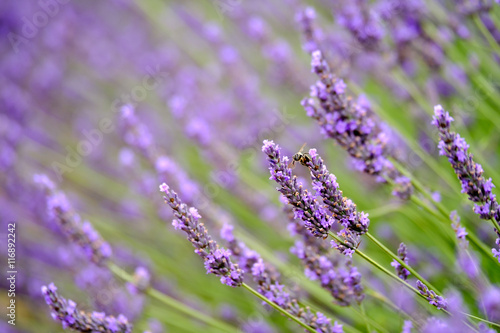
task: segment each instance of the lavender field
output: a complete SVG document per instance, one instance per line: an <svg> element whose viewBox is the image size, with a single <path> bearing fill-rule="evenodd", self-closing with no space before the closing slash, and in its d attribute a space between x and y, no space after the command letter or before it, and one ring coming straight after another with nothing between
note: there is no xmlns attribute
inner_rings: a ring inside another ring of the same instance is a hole
<svg viewBox="0 0 500 333"><path fill-rule="evenodd" d="M291 332L350 333L428 333L500 333L500 211L495 184L500 184L500 6L493 0L377 0L253 1L231 0L185 1L136 0L84 1L55 0L23 1L7 0L0 3L0 107L0 137L1 333L93 332L266 333Z"/></svg>

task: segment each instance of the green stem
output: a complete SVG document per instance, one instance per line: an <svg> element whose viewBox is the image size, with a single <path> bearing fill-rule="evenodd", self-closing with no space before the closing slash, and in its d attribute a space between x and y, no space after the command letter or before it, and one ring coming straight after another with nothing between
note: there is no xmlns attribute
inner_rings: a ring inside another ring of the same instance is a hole
<svg viewBox="0 0 500 333"><path fill-rule="evenodd" d="M407 91L413 99L420 107L423 111L431 115L433 114L432 105L429 105L427 100L423 96L419 90L412 82L402 70L398 67L392 72L393 76L397 81L401 85L406 88Z"/></svg>
<svg viewBox="0 0 500 333"><path fill-rule="evenodd" d="M443 204L435 200L434 199L429 191L414 177L401 165L395 160L391 158L391 161L397 170L410 179L414 187L426 198L434 205L440 214L441 215L437 215L437 212L432 209L427 205L419 199L412 195L411 200L428 211L429 212L445 223L450 223L449 213ZM493 260L498 263L498 261L491 255L491 251L487 245L477 238L471 231L466 228L467 234L467 238L489 258ZM498 226L498 222L497 224L496 221L492 221L494 225ZM500 231L500 228L496 229Z"/></svg>
<svg viewBox="0 0 500 333"><path fill-rule="evenodd" d="M379 241L374 236L367 232L366 236L390 256L397 261L412 274L418 279L424 283L431 289L435 291L436 293L441 294L436 287L435 287L429 282L425 279L417 272L411 267L408 265L395 254Z"/></svg>
<svg viewBox="0 0 500 333"><path fill-rule="evenodd" d="M475 24L487 40L489 44L495 52L499 55L500 55L500 46L499 46L491 35L490 31L486 28L484 24L477 15L474 15L473 20Z"/></svg>
<svg viewBox="0 0 500 333"><path fill-rule="evenodd" d="M169 296L164 294L157 290L152 288L145 289L145 294L184 314L185 314L198 320L214 327L224 332L235 332L237 328L226 323L220 321L202 313L197 310L186 305L174 299ZM133 281L133 276L129 274L114 263L109 261L108 267L113 274L125 281L132 283Z"/></svg>
<svg viewBox="0 0 500 333"><path fill-rule="evenodd" d="M355 253L386 274L395 280L396 280L425 300L428 301L425 296L424 296L414 287L405 281L401 279L396 275L381 265L364 253L356 248ZM486 323L494 325L500 327L500 324L496 324L488 321L479 317L474 316L466 313L462 313L468 317L485 322ZM342 245L344 243L336 235L329 231L329 235ZM451 314L447 310L442 311L449 315ZM431 289L436 290L429 285L426 285ZM421 281L424 282L425 280Z"/></svg>
<svg viewBox="0 0 500 333"><path fill-rule="evenodd" d="M493 322L487 320L473 315L462 312L461 313L468 317L485 323L491 325L498 327L500 327L500 324Z"/></svg>
<svg viewBox="0 0 500 333"><path fill-rule="evenodd" d="M398 276L381 265L373 259L360 250L359 249L355 249L355 254L359 255L361 257L381 271L400 283L404 285L407 288L421 297L425 299L425 297L424 296L420 294L419 290L418 290L405 281L399 278ZM331 232L329 232L329 235L333 238L340 244L344 244L340 238L338 236Z"/></svg>
<svg viewBox="0 0 500 333"><path fill-rule="evenodd" d="M431 207L425 202L413 194L410 198L410 201L414 202L415 204L424 209L439 220L443 221L443 217L435 210ZM451 232L452 232L451 228L444 228L444 224L437 224L438 228L444 233L442 234L449 236L450 240L454 241L455 239Z"/></svg>
<svg viewBox="0 0 500 333"><path fill-rule="evenodd" d="M364 318L365 316L365 322L367 330L368 333L372 332L372 330L370 326L370 324L368 320L366 320L366 315L365 308L363 303L360 304L360 309L363 316Z"/></svg>
<svg viewBox="0 0 500 333"><path fill-rule="evenodd" d="M496 228L499 233L500 231L500 227L498 223L494 218L490 218L490 220L493 224L495 228Z"/></svg>
<svg viewBox="0 0 500 333"><path fill-rule="evenodd" d="M317 331L312 327L306 324L300 320L300 319L293 315L289 313L285 310L267 298L245 283L243 283L242 286L249 291L254 295L260 299L268 304L276 310L282 314L286 316L297 323L308 331L314 333Z"/></svg>
<svg viewBox="0 0 500 333"><path fill-rule="evenodd" d="M416 324L417 323L413 317L413 316L406 312L391 301L384 295L372 289L368 289L370 290L366 290L366 294L385 303L394 311L402 315L408 319L409 320Z"/></svg>
<svg viewBox="0 0 500 333"><path fill-rule="evenodd" d="M438 175L448 184L450 188L453 188L455 184L454 180L449 177L448 173L442 173L441 168L437 162L432 158L416 143L413 140L405 130L401 127L399 123L386 114L384 110L375 102L371 101L372 108L381 118L393 128L396 129L404 142L422 161ZM362 89L353 82L349 82L349 85L352 90L359 95L362 93Z"/></svg>

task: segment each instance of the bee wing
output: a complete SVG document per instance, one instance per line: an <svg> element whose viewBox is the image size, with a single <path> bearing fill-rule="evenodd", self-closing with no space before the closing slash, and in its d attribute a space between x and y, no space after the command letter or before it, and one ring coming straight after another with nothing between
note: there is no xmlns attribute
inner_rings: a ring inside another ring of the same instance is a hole
<svg viewBox="0 0 500 333"><path fill-rule="evenodd" d="M295 160L293 160L288 164L288 168L293 169L295 168Z"/></svg>
<svg viewBox="0 0 500 333"><path fill-rule="evenodd" d="M299 153L301 153L306 145L306 143L304 143L301 147L299 151Z"/></svg>

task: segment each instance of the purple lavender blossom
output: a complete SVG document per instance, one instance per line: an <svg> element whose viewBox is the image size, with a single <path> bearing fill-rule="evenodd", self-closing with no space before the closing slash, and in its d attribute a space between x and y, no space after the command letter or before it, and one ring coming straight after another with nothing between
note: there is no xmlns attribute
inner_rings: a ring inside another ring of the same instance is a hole
<svg viewBox="0 0 500 333"><path fill-rule="evenodd" d="M79 245L84 252L88 259L97 264L102 265L112 254L110 245L102 239L100 235L88 221L81 222L80 216L73 212L69 203L64 193L57 190L53 182L45 175L35 175L34 178L35 183L39 184L44 191L48 215L65 235L72 241Z"/></svg>
<svg viewBox="0 0 500 333"><path fill-rule="evenodd" d="M336 240L331 240L331 246L346 256L351 258L360 243L360 236L347 228L343 228L341 231L337 232L337 236L340 238L341 242L337 242Z"/></svg>
<svg viewBox="0 0 500 333"><path fill-rule="evenodd" d="M496 43L500 45L500 31L497 27L494 21L491 17L491 14L484 11L478 14L481 21L495 41Z"/></svg>
<svg viewBox="0 0 500 333"><path fill-rule="evenodd" d="M189 203L200 197L200 191L199 186L196 182L189 178L185 171L174 161L168 157L160 153L151 139L152 135L148 127L136 116L134 107L131 105L124 105L121 109L121 118L123 127L123 131L122 135L125 142L136 149L141 154L153 165L159 175L159 179L175 179L176 183L180 190L180 193L184 200Z"/></svg>
<svg viewBox="0 0 500 333"><path fill-rule="evenodd" d="M481 219L494 219L497 223L500 222L500 208L497 202L496 197L492 192L493 184L491 178L487 179L483 178L483 169L480 164L475 163L472 154L468 152L469 145L466 142L459 134L451 131L451 123L453 119L442 107L440 104L434 107L434 114L432 124L438 128L440 140L438 145L440 155L446 156L451 164L462 185L462 193L467 193L469 200L475 203L473 209L475 213L479 215ZM500 256L497 249L492 249L494 256L498 258L500 263ZM498 246L500 242L500 235L495 242ZM495 228L495 232L498 234Z"/></svg>
<svg viewBox="0 0 500 333"><path fill-rule="evenodd" d="M457 239L459 239L461 243L466 242L466 244L462 247L467 248L468 243L466 240L467 232L465 228L461 226L460 221L460 217L455 210L450 213L450 218L452 221L452 228L454 229Z"/></svg>
<svg viewBox="0 0 500 333"><path fill-rule="evenodd" d="M439 104L433 108L435 113L432 123L439 131L440 140L438 147L440 150L440 155L446 156L454 169L462 185L462 193L467 193L471 201L482 204L474 206L474 211L484 219L488 219L494 216L498 205L494 196L491 191L494 186L491 179L486 180L482 177L483 171L481 165L477 164L473 161L472 156L468 151L469 146L466 142L459 134L452 132L450 126L453 119Z"/></svg>
<svg viewBox="0 0 500 333"><path fill-rule="evenodd" d="M331 216L327 205L324 206L320 204L320 196L316 194L312 194L299 183L296 176L292 174L290 167L288 167L289 158L286 156L281 156L280 147L272 141L264 140L262 151L268 155L269 168L271 175L270 179L274 180L281 186L276 189L282 193L294 210L294 218L304 220L304 225L314 236L326 239L329 231L336 218L335 216L339 217L338 222L344 225L343 229L336 234L342 242L332 241L331 245L345 255L351 257L360 242L359 231L362 226L368 227L368 220L365 213L346 217L338 215ZM314 184L315 192L318 192L323 185L322 181L318 181ZM346 201L345 207L351 207L352 203L343 197L342 202ZM332 178L327 178L324 182L329 182L330 190L334 188L331 182ZM316 167L312 162L307 162L311 170ZM321 160L316 159L316 163L322 163ZM348 221L355 221L353 226ZM329 196L328 200L333 200ZM333 201L331 205L336 205ZM325 192L325 195L330 193Z"/></svg>
<svg viewBox="0 0 500 333"><path fill-rule="evenodd" d="M471 16L475 14L480 14L487 13L492 7L492 2L490 1L476 1L464 0L460 0L458 1L457 2L457 11L461 13L462 15L467 16Z"/></svg>
<svg viewBox="0 0 500 333"><path fill-rule="evenodd" d="M242 242L237 240L232 233L233 227L230 225L225 225L221 231L221 237L225 239L228 243L231 251L238 260L239 264L246 272L250 272L254 281L258 286L258 291L267 298L291 314L299 318L306 324L314 328L319 332L339 333L343 333L342 325L338 325L336 321L332 326L331 320L321 313L312 313L310 309L301 307L296 299L288 291L286 287L279 280L279 276L275 270L265 263L258 253L250 249ZM345 277L354 285L359 279L360 275L354 272L349 276Z"/></svg>
<svg viewBox="0 0 500 333"><path fill-rule="evenodd" d="M413 323L411 321L407 320L405 320L402 328L402 332L400 333L411 333L411 330L413 326Z"/></svg>
<svg viewBox="0 0 500 333"><path fill-rule="evenodd" d="M495 333L497 332L493 329L490 329L487 325L481 322L481 323L478 324L479 333Z"/></svg>
<svg viewBox="0 0 500 333"><path fill-rule="evenodd" d="M300 259L305 267L305 274L312 280L318 280L324 289L328 290L334 298L337 304L344 306L352 304L352 301L361 302L364 297L360 274L347 256L339 256L330 252L329 249L322 240L314 236L305 228L303 224L296 220L292 208L284 202L284 210L289 220L289 224L288 228L292 236L301 236L302 241L296 241L296 245L290 251ZM335 242L334 247L339 247Z"/></svg>
<svg viewBox="0 0 500 333"><path fill-rule="evenodd" d="M250 321L246 321L241 327L241 330L245 333L274 333L275 331L269 324L262 320L248 320Z"/></svg>
<svg viewBox="0 0 500 333"><path fill-rule="evenodd" d="M378 176L378 179L391 178L397 185L394 195L407 200L412 193L413 189L409 179L400 175L389 160L388 134L383 130L383 126L370 109L365 99L360 99L357 103L345 95L345 88L341 79L335 78L320 50L316 50L312 53L311 70L320 78L311 88L310 97L303 99L301 103L306 111L307 115L315 119L320 126L322 131L326 136L335 140L353 158L358 169L368 174ZM315 99L319 102L319 107L315 104Z"/></svg>
<svg viewBox="0 0 500 333"><path fill-rule="evenodd" d="M140 292L144 292L150 285L151 276L150 275L149 271L144 267L137 267L134 273L132 283L127 283L127 287L129 291L132 294L136 294Z"/></svg>
<svg viewBox="0 0 500 333"><path fill-rule="evenodd" d="M311 176L313 187L321 196L325 205L329 210L335 220L345 228L356 234L361 235L367 232L370 222L366 213L357 211L356 206L350 199L343 197L343 193L339 188L335 175L329 172L321 157L317 153L316 149L310 149L309 153L312 158L304 163L309 168Z"/></svg>
<svg viewBox="0 0 500 333"><path fill-rule="evenodd" d="M469 243L466 238L467 234L468 234L465 228L461 226L460 221L460 217L455 210L450 213L450 218L452 221L452 227L455 232L459 244L457 263L462 270L466 273L469 278L476 278L480 274L479 263L477 257L468 249ZM495 254L495 249L492 249L493 253Z"/></svg>
<svg viewBox="0 0 500 333"><path fill-rule="evenodd" d="M198 221L201 217L195 207L189 207L181 201L177 194L166 184L164 183L159 186L161 192L165 193L164 200L172 209L176 218L172 223L175 229L181 229L188 235L188 239L193 245L197 254L203 258L207 274L210 273L220 276L221 283L234 287L242 286L243 280L243 272L239 267L231 262L230 258L231 252L223 248L219 248L218 244L213 240L202 223Z"/></svg>
<svg viewBox="0 0 500 333"><path fill-rule="evenodd" d="M140 148L149 151L147 155L153 153L152 149L151 151L153 140L152 135L148 128L141 122L136 118L134 107L131 105L124 105L121 109L121 117L126 125L128 130L124 138L127 143L132 146L136 146Z"/></svg>
<svg viewBox="0 0 500 333"><path fill-rule="evenodd" d="M292 176L292 171L288 166L289 158L285 156L281 156L280 147L272 141L264 140L262 151L267 155L270 166L269 168L271 175L270 179L274 180L281 186L276 189L281 192L288 201L289 204L293 206L296 217L302 219L306 228L317 237L328 238L328 232L333 224L333 220L328 214L324 207L319 204L317 196L313 195L299 183L295 175Z"/></svg>
<svg viewBox="0 0 500 333"><path fill-rule="evenodd" d="M478 306L484 309L489 319L494 322L500 322L500 289L498 285L494 285L488 288L487 288L481 293L481 297L478 300Z"/></svg>
<svg viewBox="0 0 500 333"><path fill-rule="evenodd" d="M494 228L495 233L497 234L497 239L496 237L495 243L500 250L500 232L498 229ZM492 252L495 258L497 258L499 261L500 263L500 251L494 248L493 247Z"/></svg>
<svg viewBox="0 0 500 333"><path fill-rule="evenodd" d="M422 333L434 333L449 332L453 331L449 324L445 321L441 319L434 317L430 317L426 322L422 329Z"/></svg>
<svg viewBox="0 0 500 333"><path fill-rule="evenodd" d="M447 308L447 302L443 297L438 295L432 290L428 289L428 287L423 283L419 280L418 279L416 284L422 296L423 295L428 300L430 304L436 306L437 309L442 309L446 310Z"/></svg>
<svg viewBox="0 0 500 333"><path fill-rule="evenodd" d="M314 29L312 24L316 17L315 11L312 7L308 7L303 10L297 13L295 20L300 24L300 28L302 32L302 36L304 36L304 40L302 44L302 47L305 52L310 53L318 49L318 40L321 35L321 31L317 29Z"/></svg>
<svg viewBox="0 0 500 333"><path fill-rule="evenodd" d="M393 260L394 261L390 264L396 269L396 271L398 275L401 279L406 281L408 276L410 275L410 272L405 268L397 261ZM407 248L405 244L401 243L398 249L398 257L406 264L408 264L407 252Z"/></svg>
<svg viewBox="0 0 500 333"><path fill-rule="evenodd" d="M41 290L46 302L51 308L51 314L53 319L61 322L64 329L68 328L80 332L94 332L117 333L130 333L132 330L132 326L128 322L127 318L121 314L116 318L112 316L107 316L101 312L95 312L89 314L79 310L76 303L71 300L67 300L57 294L57 289L53 283L52 283L47 286L43 286Z"/></svg>
<svg viewBox="0 0 500 333"><path fill-rule="evenodd" d="M337 22L342 26L349 30L351 33L363 47L366 50L375 50L380 47L379 43L383 37L384 33L382 26L378 21L374 12L369 7L368 1L364 0L360 1L354 1L344 2L342 8L333 12L337 15Z"/></svg>
<svg viewBox="0 0 500 333"><path fill-rule="evenodd" d="M291 250L303 263L306 267L305 274L308 278L314 281L318 281L324 289L330 292L336 303L342 306L349 306L355 302L360 303L364 298L363 288L361 284L361 276L356 267L352 266L350 260L346 260L345 265L338 264L325 255L318 255L314 246L308 245L301 241L296 241L294 246Z"/></svg>

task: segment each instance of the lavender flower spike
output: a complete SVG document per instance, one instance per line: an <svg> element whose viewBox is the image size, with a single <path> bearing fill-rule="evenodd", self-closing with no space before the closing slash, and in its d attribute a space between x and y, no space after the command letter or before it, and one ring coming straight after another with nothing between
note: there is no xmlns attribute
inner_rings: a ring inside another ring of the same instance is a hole
<svg viewBox="0 0 500 333"><path fill-rule="evenodd" d="M361 276L356 267L352 266L349 258L342 264L339 259L335 262L331 257L324 255L319 255L315 250L315 246L309 246L301 241L296 241L294 246L291 250L303 263L306 268L305 275L311 280L317 280L325 290L329 291L336 303L342 306L348 306L356 302L361 303L364 298L364 291L361 282Z"/></svg>
<svg viewBox="0 0 500 333"><path fill-rule="evenodd" d="M92 332L115 333L130 333L132 330L132 326L128 322L127 318L121 314L116 318L112 316L107 316L103 313L99 312L94 312L91 314L78 310L76 303L71 300L67 300L57 294L57 289L53 283L48 286L43 286L41 289L47 304L51 307L53 319L61 322L64 329L68 328L80 332Z"/></svg>
<svg viewBox="0 0 500 333"><path fill-rule="evenodd" d="M330 211L335 220L346 228L356 234L362 235L368 231L369 223L368 214L361 212L357 212L356 206L350 199L343 197L343 193L339 188L335 175L331 174L326 167L321 157L317 154L316 149L310 149L309 153L312 158L304 163L310 170L313 187L321 196L326 206Z"/></svg>
<svg viewBox="0 0 500 333"><path fill-rule="evenodd" d="M231 252L223 248L219 248L218 244L211 238L204 226L204 224L198 221L201 217L196 208L188 206L181 201L177 194L166 184L164 183L159 186L161 192L165 193L164 200L172 209L176 218L172 223L175 229L181 229L188 235L188 239L193 245L197 254L204 259L205 266L207 273L211 273L220 276L221 283L234 287L242 286L243 280L243 272L237 265L232 263L230 259Z"/></svg>
<svg viewBox="0 0 500 333"><path fill-rule="evenodd" d="M434 114L432 124L438 128L440 140L438 146L440 150L440 155L446 156L451 164L461 183L462 187L462 193L467 193L470 201L475 202L473 211L485 220L493 219L497 225L500 221L500 208L494 194L492 194L492 188L495 187L490 178L486 180L483 176L483 169L480 164L475 163L472 154L467 151L469 147L465 140L458 134L450 130L451 123L454 119L443 109L441 105L434 106ZM493 254L500 260L500 254L497 250L493 249ZM495 243L500 244L500 236ZM494 231L498 234L497 230Z"/></svg>
<svg viewBox="0 0 500 333"><path fill-rule="evenodd" d="M433 290L429 290L427 286L419 280L417 280L417 284L416 282L417 287L422 295L428 300L430 304L436 306L438 310L439 309L447 309L447 303L445 299L441 296L438 296Z"/></svg>
<svg viewBox="0 0 500 333"><path fill-rule="evenodd" d="M34 181L44 190L48 214L58 228L72 241L78 244L84 251L89 260L97 264L103 265L106 260L111 256L111 248L108 243L103 240L99 234L88 221L82 223L78 214L74 213L71 209L70 205L64 193L57 190L53 182L45 175L34 175Z"/></svg>
<svg viewBox="0 0 500 333"><path fill-rule="evenodd" d="M273 141L264 140L263 152L267 154L270 165L269 169L271 174L270 179L275 180L281 187L277 188L284 196L293 208L294 212L294 218L303 220L306 228L316 237L326 238L335 218L331 216L325 206L320 204L318 195L309 193L297 180L297 176L292 176L291 170L288 166L289 159L285 156L281 156L280 149ZM332 246L348 257L352 257L352 255L359 244L359 233L352 231L349 227L344 227L337 235L341 241L332 241Z"/></svg>
<svg viewBox="0 0 500 333"><path fill-rule="evenodd" d="M407 320L405 320L403 325L402 332L403 333L411 333L411 328L413 327L413 323L411 321Z"/></svg>
<svg viewBox="0 0 500 333"><path fill-rule="evenodd" d="M318 332L331 333L343 333L343 327L335 322L332 326L331 320L320 312L312 313L309 307L304 308L300 306L296 298L289 293L285 285L280 283L278 274L265 263L258 253L250 249L242 242L237 240L234 235L232 225L226 224L221 230L221 237L227 241L232 252L238 260L240 265L246 272L250 272L254 281L258 286L258 292L263 295L289 313L299 318L303 322L314 329Z"/></svg>
<svg viewBox="0 0 500 333"><path fill-rule="evenodd" d="M288 166L289 159L285 156L281 156L280 147L272 141L264 140L263 152L267 154L270 165L269 169L271 174L270 179L275 180L281 187L277 188L283 195L293 208L294 214L294 218L304 220L304 226L316 237L320 237L326 239L333 223L334 219L329 213L325 206L320 204L318 195L309 193L297 180L297 176L292 176L291 170ZM341 241L332 241L332 246L348 257L352 257L352 255L359 244L359 234L346 227L336 234Z"/></svg>
<svg viewBox="0 0 500 333"><path fill-rule="evenodd" d="M272 141L264 140L262 151L267 155L270 166L269 168L271 175L270 179L274 180L281 186L277 188L286 198L289 204L293 206L296 218L301 218L304 222L305 227L316 237L328 238L328 232L333 224L333 220L327 213L324 207L318 202L317 197L308 192L297 180L297 176L292 176L292 170L288 167L289 159L285 156L281 156L280 147Z"/></svg>
<svg viewBox="0 0 500 333"><path fill-rule="evenodd" d="M467 193L471 201L475 202L474 211L484 219L489 219L493 217L498 221L500 220L497 201L495 197L492 193L493 184L491 178L487 180L482 176L483 172L481 165L474 162L473 157L468 151L468 145L464 139L458 134L450 130L450 126L453 119L440 105L434 107L435 115L432 122L439 130L440 141L438 145L441 154L447 157L462 184L462 193Z"/></svg>
<svg viewBox="0 0 500 333"><path fill-rule="evenodd" d="M354 160L355 168L368 174L377 176L378 180L392 179L396 185L394 194L403 199L407 199L411 196L413 189L409 179L402 177L388 158L390 155L389 132L372 111L366 98L361 96L356 103L351 97L346 96L345 83L334 75L320 51L316 50L312 54L311 66L313 71L319 79L311 88L310 97L303 99L301 103L309 117L315 119L326 136L335 140Z"/></svg>
<svg viewBox="0 0 500 333"><path fill-rule="evenodd" d="M303 240L297 240L294 247L289 250L300 259L305 267L305 275L311 280L317 280L325 290L328 290L334 298L336 303L342 306L347 306L351 304L355 301L359 303L364 299L364 291L361 282L361 275L353 265L350 258L340 257L335 253L331 253L327 244L320 239L315 237L298 221L294 217L292 206L285 205L284 210L289 220L289 224L288 229L292 236L299 236Z"/></svg>
<svg viewBox="0 0 500 333"><path fill-rule="evenodd" d="M394 260L391 264L396 270L396 271L398 275L401 279L406 281L408 276L410 275L410 272L405 268L398 262L398 261ZM407 251L406 245L403 243L401 243L398 250L398 257L406 264L408 264Z"/></svg>

